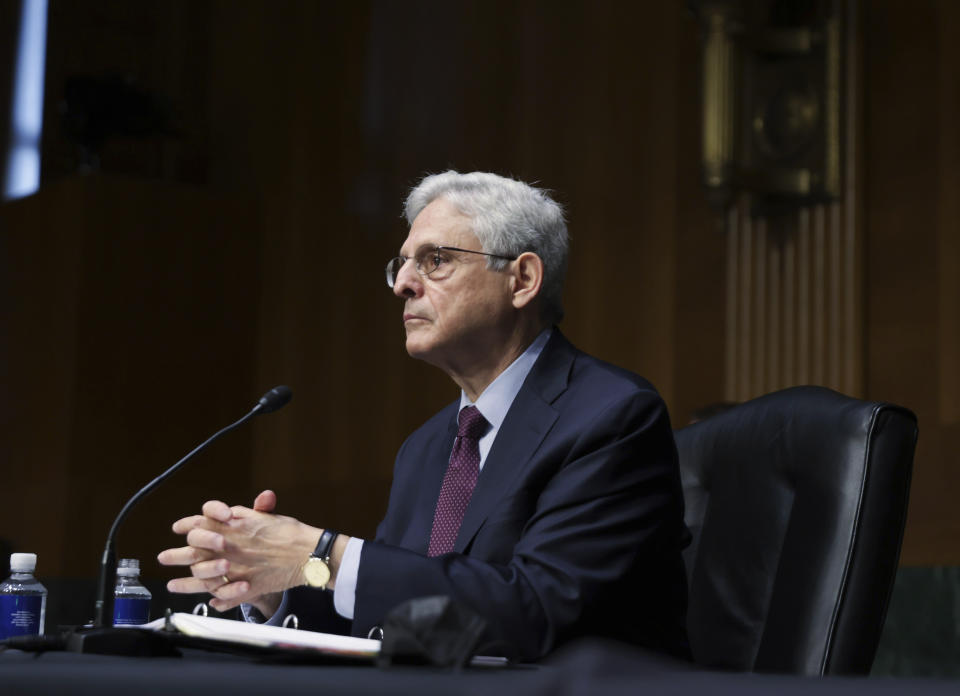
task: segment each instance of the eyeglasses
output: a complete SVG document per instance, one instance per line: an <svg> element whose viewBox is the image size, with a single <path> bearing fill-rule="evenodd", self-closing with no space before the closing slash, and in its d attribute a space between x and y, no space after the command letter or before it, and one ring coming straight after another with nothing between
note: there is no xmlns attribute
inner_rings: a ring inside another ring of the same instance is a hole
<svg viewBox="0 0 960 696"><path fill-rule="evenodd" d="M400 270L411 257L414 261L416 270L420 275L429 276L438 280L449 276L453 269L452 262L455 256L447 252L455 252L475 254L511 261L516 260L517 256L505 256L447 246L434 245L421 248L413 257L398 256L390 260L386 266L386 280L388 287L393 288Z"/></svg>

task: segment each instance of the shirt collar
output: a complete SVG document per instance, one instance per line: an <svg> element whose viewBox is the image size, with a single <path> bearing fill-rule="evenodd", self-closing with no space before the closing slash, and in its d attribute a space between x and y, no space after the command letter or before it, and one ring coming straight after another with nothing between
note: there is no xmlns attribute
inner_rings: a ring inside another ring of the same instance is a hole
<svg viewBox="0 0 960 696"><path fill-rule="evenodd" d="M498 430L523 383L553 332L551 328L547 328L539 334L526 350L489 384L474 404L491 426L493 431ZM472 404L465 392L461 391L460 409Z"/></svg>

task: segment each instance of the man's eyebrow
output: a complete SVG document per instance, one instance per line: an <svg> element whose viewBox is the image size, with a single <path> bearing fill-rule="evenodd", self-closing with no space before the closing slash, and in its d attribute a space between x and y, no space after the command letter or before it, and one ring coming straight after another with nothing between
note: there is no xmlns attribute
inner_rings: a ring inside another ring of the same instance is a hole
<svg viewBox="0 0 960 696"><path fill-rule="evenodd" d="M425 251L431 250L431 251L442 245L435 243L423 243L415 249L413 256L416 256Z"/></svg>

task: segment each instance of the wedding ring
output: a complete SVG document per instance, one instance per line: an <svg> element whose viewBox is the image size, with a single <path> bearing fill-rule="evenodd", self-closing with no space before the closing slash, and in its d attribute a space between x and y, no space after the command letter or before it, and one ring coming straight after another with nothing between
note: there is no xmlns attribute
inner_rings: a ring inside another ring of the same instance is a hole
<svg viewBox="0 0 960 696"><path fill-rule="evenodd" d="M223 584L225 585L230 583L231 582L227 576L226 575L222 575Z"/></svg>

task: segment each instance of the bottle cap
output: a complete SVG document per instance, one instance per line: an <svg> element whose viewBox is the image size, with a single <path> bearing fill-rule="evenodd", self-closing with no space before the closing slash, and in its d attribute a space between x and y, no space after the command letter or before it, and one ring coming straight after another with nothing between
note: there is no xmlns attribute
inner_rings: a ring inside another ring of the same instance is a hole
<svg viewBox="0 0 960 696"><path fill-rule="evenodd" d="M139 563L138 559L120 559L118 564L117 571L117 576L127 576L127 577L139 575Z"/></svg>
<svg viewBox="0 0 960 696"><path fill-rule="evenodd" d="M34 553L13 553L10 557L10 568L12 572L27 573L32 573L36 567L37 555Z"/></svg>

